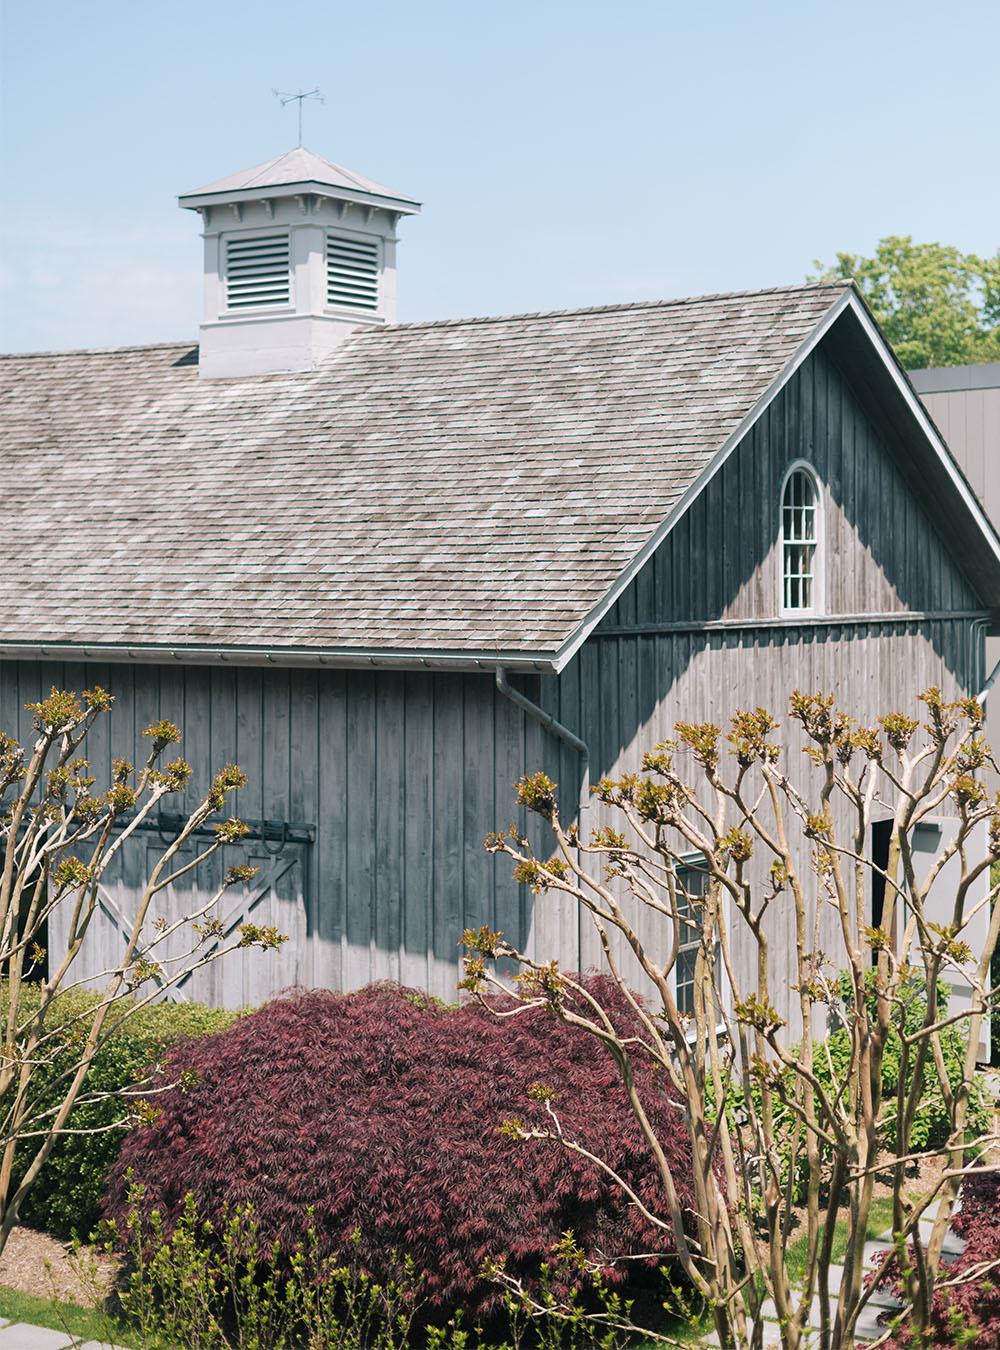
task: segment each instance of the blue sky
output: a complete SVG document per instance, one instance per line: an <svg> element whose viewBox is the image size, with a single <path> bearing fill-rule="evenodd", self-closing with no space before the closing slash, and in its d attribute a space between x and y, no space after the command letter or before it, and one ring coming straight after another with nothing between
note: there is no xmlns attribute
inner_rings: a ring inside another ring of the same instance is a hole
<svg viewBox="0 0 1000 1350"><path fill-rule="evenodd" d="M296 143L295 117L270 92L320 86L326 101L306 108L304 142L310 149L425 203L423 214L400 225L400 319L417 320L654 299L801 281L816 258L830 261L838 250L867 253L889 232L991 254L1000 244L1000 135L995 64L1000 45L1000 4L991 0L844 3L620 0L617 5L555 0L451 3L219 0L153 6L115 0L4 1L2 11L3 232L0 238L0 348L26 350L130 344L196 336L201 304L198 219L176 207L176 194L267 159Z"/></svg>

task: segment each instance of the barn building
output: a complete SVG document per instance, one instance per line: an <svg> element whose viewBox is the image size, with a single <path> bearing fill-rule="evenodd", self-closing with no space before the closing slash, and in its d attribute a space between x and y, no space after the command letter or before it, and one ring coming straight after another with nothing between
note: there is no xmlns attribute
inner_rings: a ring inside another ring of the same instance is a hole
<svg viewBox="0 0 1000 1350"><path fill-rule="evenodd" d="M140 728L163 716L180 723L199 789L221 762L238 761L251 779L237 806L253 830L237 856L262 870L225 913L230 929L248 916L292 935L278 958L212 967L176 994L241 1005L292 984L346 988L389 977L453 999L462 929L486 923L572 969L596 960L596 946L575 915L517 885L481 841L514 817L512 783L539 767L558 780L570 815L598 777L627 770L680 719L723 721L739 705L783 710L792 688L827 689L865 720L938 683L949 697L981 689L985 635L1000 617L1000 540L853 285L841 283L512 317L406 324L394 322L396 228L418 203L300 149L180 199L203 219L205 316L199 343L8 357L2 361L5 508L0 575L0 725L28 732L23 706L56 686L106 685L117 701L89 748L97 772L108 775L112 755L138 756ZM164 815L101 888L107 940L176 820Z"/></svg>

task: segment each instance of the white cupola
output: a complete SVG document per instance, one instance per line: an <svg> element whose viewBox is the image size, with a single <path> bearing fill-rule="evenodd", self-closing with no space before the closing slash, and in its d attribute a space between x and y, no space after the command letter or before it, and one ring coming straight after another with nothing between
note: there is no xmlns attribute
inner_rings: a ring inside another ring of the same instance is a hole
<svg viewBox="0 0 1000 1350"><path fill-rule="evenodd" d="M200 331L199 367L202 378L223 378L313 369L353 328L396 321L395 228L402 215L419 213L420 205L299 147L268 162L179 197L179 206L200 211L204 226L204 317Z"/></svg>

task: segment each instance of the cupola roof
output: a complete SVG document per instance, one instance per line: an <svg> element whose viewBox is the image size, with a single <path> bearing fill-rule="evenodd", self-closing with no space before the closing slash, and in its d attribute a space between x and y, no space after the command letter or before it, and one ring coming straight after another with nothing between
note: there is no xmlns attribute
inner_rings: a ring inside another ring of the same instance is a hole
<svg viewBox="0 0 1000 1350"><path fill-rule="evenodd" d="M219 203L260 197L263 192L271 196L286 196L306 192L378 206L404 214L417 213L420 206L418 202L357 174L300 146L267 161L180 196L179 205L194 209Z"/></svg>

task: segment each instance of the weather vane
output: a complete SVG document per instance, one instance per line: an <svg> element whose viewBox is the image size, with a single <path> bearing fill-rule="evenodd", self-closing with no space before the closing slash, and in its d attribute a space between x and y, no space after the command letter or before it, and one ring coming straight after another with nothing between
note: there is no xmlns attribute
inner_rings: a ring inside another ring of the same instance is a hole
<svg viewBox="0 0 1000 1350"><path fill-rule="evenodd" d="M298 104L298 144L300 148L303 144L302 129L302 107L305 100L315 98L321 103L325 102L320 90L317 88L307 92L300 91L295 94L286 93L277 89L272 90L273 94L280 99L282 107L296 100Z"/></svg>

